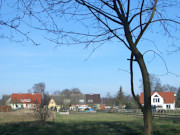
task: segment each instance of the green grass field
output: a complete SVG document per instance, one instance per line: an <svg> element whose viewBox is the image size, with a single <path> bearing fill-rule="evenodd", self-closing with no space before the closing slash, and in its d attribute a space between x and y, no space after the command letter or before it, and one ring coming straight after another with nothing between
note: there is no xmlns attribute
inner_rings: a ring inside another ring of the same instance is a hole
<svg viewBox="0 0 180 135"><path fill-rule="evenodd" d="M0 116L0 135L40 135L42 134L47 135L51 134L52 135L139 135L143 134L143 119L141 118L137 118L133 116L126 116L117 114L107 113L72 113L74 114L66 115L58 115L58 113L54 122L47 122L43 125L33 119L29 121L29 116L27 121L25 116L24 115L24 119L18 120L17 121L15 117L12 121L8 120L6 121L7 117L1 117L1 113ZM169 120L154 119L153 122L153 134L156 135L176 135L180 134L180 122Z"/></svg>

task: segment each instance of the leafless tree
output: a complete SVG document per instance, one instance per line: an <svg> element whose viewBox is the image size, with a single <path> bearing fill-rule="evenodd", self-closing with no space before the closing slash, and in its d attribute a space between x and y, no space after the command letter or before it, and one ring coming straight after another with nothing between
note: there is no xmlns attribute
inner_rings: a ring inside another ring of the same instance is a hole
<svg viewBox="0 0 180 135"><path fill-rule="evenodd" d="M82 94L79 88L72 88L71 90L71 94Z"/></svg>
<svg viewBox="0 0 180 135"><path fill-rule="evenodd" d="M140 0L136 1L130 0L38 0L19 0L16 4L18 13L20 13L20 20L22 20L23 24L32 28L43 31L47 32L52 37L47 37L47 39L57 44L62 44L66 45L75 44L86 44L86 48L92 45L96 45L91 53L96 49L101 46L105 43L114 39L119 42L120 45L125 45L131 54L130 59L131 86L132 86L131 90L134 97L139 105L143 109L144 117L144 130L146 135L152 134L152 122L151 99L151 91L150 86L149 75L144 58L144 56L148 51L144 52L141 50L142 46L139 46L139 42L143 39L145 39L145 31L156 29L157 23L161 27L165 34L172 38L173 34L168 30L171 29L179 30L179 16L174 16L173 12L169 18L166 11L166 9L178 8L179 1L173 0ZM133 63L136 62L139 66L142 76L144 92L144 106L143 108L137 99L134 92L133 83ZM84 26L84 28L71 30L72 27L62 27L61 21L65 21L71 25L74 23L79 22L81 23L81 27ZM17 25L13 25L12 29L17 28L19 25L18 21L11 21ZM3 22L0 23L11 27L11 23L7 25ZM25 33L24 36L28 36Z"/></svg>
<svg viewBox="0 0 180 135"><path fill-rule="evenodd" d="M44 93L45 91L45 83L41 82L40 83L34 84L34 86L32 88L35 94L36 93Z"/></svg>
<svg viewBox="0 0 180 135"><path fill-rule="evenodd" d="M60 95L61 91L59 90L55 90L53 93L53 95Z"/></svg>
<svg viewBox="0 0 180 135"><path fill-rule="evenodd" d="M160 78L157 76L153 74L150 74L149 78L150 76L150 83L151 91L158 92L169 92L167 91L171 92L170 91L176 92L178 88L169 84L164 84L164 86L161 82ZM140 86L141 89L143 86L142 80L140 80L141 85Z"/></svg>
<svg viewBox="0 0 180 135"><path fill-rule="evenodd" d="M40 105L44 106L44 101L45 97L44 99L45 95L45 83L43 82L39 82L41 83L34 84L34 86L32 88L33 92L36 93L41 93L42 100L42 104Z"/></svg>

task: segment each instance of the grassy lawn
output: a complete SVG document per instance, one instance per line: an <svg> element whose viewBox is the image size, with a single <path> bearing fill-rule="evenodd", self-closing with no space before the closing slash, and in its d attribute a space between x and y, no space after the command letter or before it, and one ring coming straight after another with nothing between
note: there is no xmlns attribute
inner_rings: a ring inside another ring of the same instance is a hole
<svg viewBox="0 0 180 135"><path fill-rule="evenodd" d="M2 118L0 113L0 135L40 135L42 134L47 135L51 134L52 135L139 135L143 134L143 119L141 118L137 118L133 116L126 116L117 114L105 113L72 113L74 114L66 115L57 115L57 116L54 123L50 122L48 122L43 125L33 119L29 120L29 117L27 121L25 118L20 120L19 121L14 119L15 122L11 121L10 123L10 120L6 121L7 118L3 117ZM154 119L153 121L153 125L154 135L176 135L180 134L180 122L169 120Z"/></svg>

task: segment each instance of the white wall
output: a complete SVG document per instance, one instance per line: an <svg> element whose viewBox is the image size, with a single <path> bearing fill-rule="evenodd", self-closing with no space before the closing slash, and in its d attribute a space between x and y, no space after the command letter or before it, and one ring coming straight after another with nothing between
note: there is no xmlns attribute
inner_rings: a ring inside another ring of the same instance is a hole
<svg viewBox="0 0 180 135"><path fill-rule="evenodd" d="M157 93L155 92L151 97L151 105L154 106L154 105L157 106L162 106L163 108L164 101L162 97ZM157 100L156 99L158 99L159 98L159 102L156 102ZM157 95L158 97L154 97ZM155 98L155 102L154 101Z"/></svg>
<svg viewBox="0 0 180 135"><path fill-rule="evenodd" d="M168 103L163 105L163 109L168 110L174 110L175 108L175 103ZM170 109L167 109L166 105L170 105Z"/></svg>
<svg viewBox="0 0 180 135"><path fill-rule="evenodd" d="M26 107L25 104L18 103L16 104L11 104L11 108L14 109L16 109L21 108L22 104L24 108ZM17 104L18 107L16 107Z"/></svg>

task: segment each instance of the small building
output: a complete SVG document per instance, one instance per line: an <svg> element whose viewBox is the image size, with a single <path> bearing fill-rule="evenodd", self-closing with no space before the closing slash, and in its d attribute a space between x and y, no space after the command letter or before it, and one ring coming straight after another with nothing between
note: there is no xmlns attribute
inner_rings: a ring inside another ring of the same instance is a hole
<svg viewBox="0 0 180 135"><path fill-rule="evenodd" d="M49 102L48 107L49 109L53 110L57 105L54 99L52 97Z"/></svg>
<svg viewBox="0 0 180 135"><path fill-rule="evenodd" d="M152 107L158 109L156 110L160 109L161 111L161 109L166 110L174 110L175 108L175 96L174 92L151 92L151 103ZM144 104L144 93L141 93L140 98L140 102L143 106Z"/></svg>
<svg viewBox="0 0 180 135"><path fill-rule="evenodd" d="M87 105L91 106L92 109L100 109L101 100L100 95L101 94L85 94L86 104L89 104Z"/></svg>
<svg viewBox="0 0 180 135"><path fill-rule="evenodd" d="M85 95L81 94L71 94L70 97L71 101L71 105L74 105L85 104Z"/></svg>
<svg viewBox="0 0 180 135"><path fill-rule="evenodd" d="M63 104L63 96L59 95L50 95L50 100L49 101L48 108L52 110L56 108L55 107L59 110Z"/></svg>
<svg viewBox="0 0 180 135"><path fill-rule="evenodd" d="M100 104L101 102L100 94L85 94L86 104Z"/></svg>
<svg viewBox="0 0 180 135"><path fill-rule="evenodd" d="M12 94L11 97L11 108L14 109L32 109L41 104L41 93L36 93L28 94L21 93L17 94Z"/></svg>

